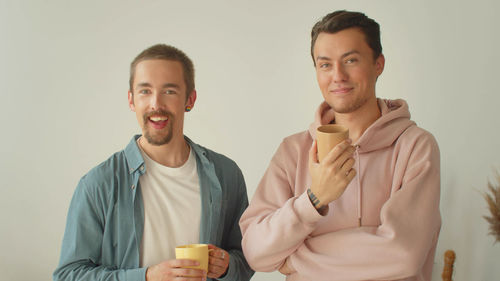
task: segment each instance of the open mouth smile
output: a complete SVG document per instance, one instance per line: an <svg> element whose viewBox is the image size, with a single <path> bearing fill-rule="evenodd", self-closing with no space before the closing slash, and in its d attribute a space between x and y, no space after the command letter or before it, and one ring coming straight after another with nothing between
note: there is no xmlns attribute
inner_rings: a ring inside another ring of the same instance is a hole
<svg viewBox="0 0 500 281"><path fill-rule="evenodd" d="M158 129L158 130L162 129L168 124L169 118L166 116L151 116L147 118L148 122L154 129Z"/></svg>

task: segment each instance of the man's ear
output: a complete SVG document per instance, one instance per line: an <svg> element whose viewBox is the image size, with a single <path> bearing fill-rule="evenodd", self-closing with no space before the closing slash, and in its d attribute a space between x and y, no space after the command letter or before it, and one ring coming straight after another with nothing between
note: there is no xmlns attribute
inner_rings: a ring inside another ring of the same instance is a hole
<svg viewBox="0 0 500 281"><path fill-rule="evenodd" d="M193 108L197 97L197 93L195 89L193 89L193 90L188 97L186 102L186 106L188 106L192 109Z"/></svg>
<svg viewBox="0 0 500 281"><path fill-rule="evenodd" d="M129 108L133 111L135 112L135 106L133 98L133 94L129 89L128 94L128 100Z"/></svg>
<svg viewBox="0 0 500 281"><path fill-rule="evenodd" d="M383 54L380 54L378 58L375 61L376 67L376 71L377 77L381 75L384 69L385 63L385 58Z"/></svg>

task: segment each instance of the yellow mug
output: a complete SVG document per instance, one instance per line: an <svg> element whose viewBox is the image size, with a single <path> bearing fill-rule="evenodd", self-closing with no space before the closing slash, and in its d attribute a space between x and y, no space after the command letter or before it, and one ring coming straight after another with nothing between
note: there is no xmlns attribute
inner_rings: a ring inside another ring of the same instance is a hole
<svg viewBox="0 0 500 281"><path fill-rule="evenodd" d="M199 266L186 266L186 268L191 268L202 269L208 272L209 252L213 250L208 248L208 244L190 244L188 245L177 246L175 249L176 259L186 259L195 260L199 262Z"/></svg>

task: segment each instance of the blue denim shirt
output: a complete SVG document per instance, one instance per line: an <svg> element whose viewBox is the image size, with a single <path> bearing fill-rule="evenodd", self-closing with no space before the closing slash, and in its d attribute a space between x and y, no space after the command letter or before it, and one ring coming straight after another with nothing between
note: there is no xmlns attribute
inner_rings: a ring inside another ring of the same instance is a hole
<svg viewBox="0 0 500 281"><path fill-rule="evenodd" d="M59 265L53 274L53 280L99 280L144 281L147 268L139 268L139 256L144 224L144 210L139 181L140 176L144 174L146 170L143 159L136 142L140 135L135 135L125 149L116 153L82 177L75 191L69 209ZM248 205L246 188L243 176L236 163L224 156L196 144L186 138L190 146L195 152L200 185L201 203L200 243L211 243L229 252L230 261L226 275L218 280L249 280L253 274L242 253L241 246L241 233L238 222L241 215Z"/></svg>

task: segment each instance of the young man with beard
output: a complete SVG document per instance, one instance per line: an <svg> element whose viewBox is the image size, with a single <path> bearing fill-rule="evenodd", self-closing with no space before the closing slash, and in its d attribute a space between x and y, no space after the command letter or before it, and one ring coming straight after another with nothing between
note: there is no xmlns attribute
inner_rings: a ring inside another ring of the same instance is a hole
<svg viewBox="0 0 500 281"><path fill-rule="evenodd" d="M249 280L253 273L246 262L241 250L241 233L238 223L240 216L248 204L245 183L241 171L233 161L193 142L183 134L184 114L192 109L196 100L193 63L182 51L167 45L155 45L145 50L135 58L131 65L128 98L130 109L135 112L143 134L134 136L127 147L93 169L81 179L74 194L69 210L59 266L54 273L54 280L116 280L125 281L206 280L206 276L220 280ZM184 267L198 265L197 261L175 259L175 246L193 243L209 243L211 248L208 272Z"/></svg>
<svg viewBox="0 0 500 281"><path fill-rule="evenodd" d="M257 271L279 271L287 276L287 280L430 280L441 221L439 209L440 191L440 178L439 149L434 137L411 121L407 103L402 100L387 100L375 98L375 84L384 68L385 59L382 53L379 26L375 21L358 12L337 11L327 15L312 28L311 54L324 101L319 107L309 130L285 138L278 149L256 191L248 209L244 213L240 221L243 234L242 247L250 266ZM349 128L349 139L340 143L319 163L317 155L316 127L330 122Z"/></svg>

